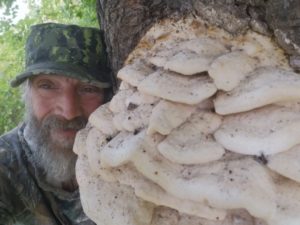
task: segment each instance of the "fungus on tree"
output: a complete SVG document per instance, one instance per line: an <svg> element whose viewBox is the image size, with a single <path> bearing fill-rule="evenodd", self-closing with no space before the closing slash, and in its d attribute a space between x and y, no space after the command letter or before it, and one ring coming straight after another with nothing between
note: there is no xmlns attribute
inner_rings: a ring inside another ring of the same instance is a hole
<svg viewBox="0 0 300 225"><path fill-rule="evenodd" d="M98 224L163 225L189 225L291 225L300 224L299 146L300 110L300 76L291 60L298 57L299 41L291 29L287 36L289 43L284 46L283 34L288 31L271 22L273 13L279 10L279 1L225 1L183 1L153 1L147 5L142 2L116 1L99 1L103 28L107 30L113 26L112 21L119 9L112 16L113 2L121 7L125 13L130 9L124 3L140 5L132 15L124 19L133 32L117 37L108 31L106 38L112 66L121 81L120 88L111 101L97 109L90 117L88 126L77 134L74 150L78 155L76 170L84 212ZM115 48L111 45L117 38L120 43ZM296 1L289 1L292 6L300 8ZM266 159L264 163L257 159L262 156ZM135 34L130 40L124 37ZM269 35L274 32L276 39ZM142 21L145 26L138 25Z"/></svg>

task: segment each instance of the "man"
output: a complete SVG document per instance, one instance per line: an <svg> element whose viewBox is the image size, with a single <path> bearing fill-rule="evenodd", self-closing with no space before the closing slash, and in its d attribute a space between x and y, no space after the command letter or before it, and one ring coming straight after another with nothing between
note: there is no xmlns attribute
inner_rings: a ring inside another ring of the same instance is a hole
<svg viewBox="0 0 300 225"><path fill-rule="evenodd" d="M79 193L75 177L75 169L76 155L71 151L77 131L85 126L89 115L99 106L107 101L112 93L112 83L109 76L109 72L106 67L105 52L99 29L51 23L46 23L33 26L26 45L26 70L10 83L14 87L23 85L26 114L24 123L0 138L0 225L14 224L37 225L72 224L89 225L94 223L86 217L82 209L79 197Z"/></svg>

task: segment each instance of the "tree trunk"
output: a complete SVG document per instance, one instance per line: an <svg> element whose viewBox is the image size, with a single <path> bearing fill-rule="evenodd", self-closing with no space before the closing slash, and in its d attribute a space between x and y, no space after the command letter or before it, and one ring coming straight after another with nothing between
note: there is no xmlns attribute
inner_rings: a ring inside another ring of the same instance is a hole
<svg viewBox="0 0 300 225"><path fill-rule="evenodd" d="M102 106L90 117L88 127L79 133L74 149L79 154L76 171L83 207L87 215L98 224L157 225L165 224L176 225L188 224L219 225L273 225L300 224L300 178L299 169L300 153L299 118L300 82L299 74L293 71L286 56L290 56L290 64L299 69L299 1L256 0L98 0L98 14L105 36L110 62L115 75L118 70L121 82L119 90L109 103ZM281 51L275 41L286 51Z"/></svg>
<svg viewBox="0 0 300 225"><path fill-rule="evenodd" d="M217 25L234 34L240 33L250 29L266 35L274 36L277 41L287 53L290 57L290 62L293 67L298 70L300 69L300 0L151 0L97 0L97 11L101 29L105 30L105 36L110 63L114 74L120 69L128 55L134 48L143 35L153 23L164 18L179 18L187 14L193 14L198 15L212 24Z"/></svg>

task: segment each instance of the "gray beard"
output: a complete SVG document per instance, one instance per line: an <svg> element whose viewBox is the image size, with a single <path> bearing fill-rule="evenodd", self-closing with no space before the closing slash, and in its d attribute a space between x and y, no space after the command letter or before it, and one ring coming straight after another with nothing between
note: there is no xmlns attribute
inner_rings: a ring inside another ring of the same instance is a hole
<svg viewBox="0 0 300 225"><path fill-rule="evenodd" d="M39 170L43 171L46 178L46 182L52 186L62 188L63 183L70 187L76 185L75 171L75 167L77 156L72 150L74 142L74 140L53 140L51 133L58 128L64 128L83 129L87 122L85 118L80 117L76 118L71 121L67 121L57 116L50 116L41 121L39 121L32 113L27 111L26 125L24 135L33 153L31 160Z"/></svg>

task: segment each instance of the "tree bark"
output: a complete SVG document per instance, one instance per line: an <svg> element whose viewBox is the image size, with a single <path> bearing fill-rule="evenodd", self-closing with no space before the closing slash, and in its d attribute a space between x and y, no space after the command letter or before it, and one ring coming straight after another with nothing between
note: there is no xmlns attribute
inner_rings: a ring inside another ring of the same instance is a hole
<svg viewBox="0 0 300 225"><path fill-rule="evenodd" d="M212 24L221 27L231 33L236 34L244 32L249 28L257 32L274 37L279 44L289 55L291 64L296 70L300 69L300 0L97 0L97 12L101 29L105 31L105 39L107 46L108 57L114 74L121 68L128 55L134 48L138 42L152 24L164 18L180 18L188 14L198 15Z"/></svg>

